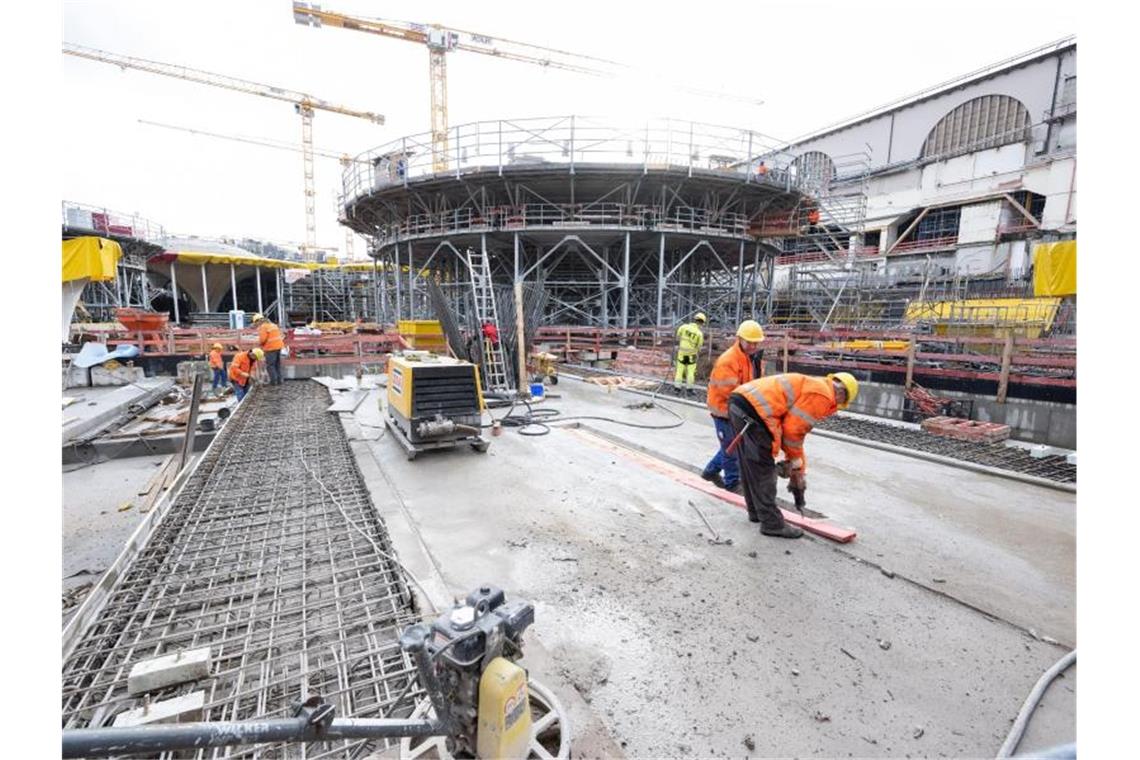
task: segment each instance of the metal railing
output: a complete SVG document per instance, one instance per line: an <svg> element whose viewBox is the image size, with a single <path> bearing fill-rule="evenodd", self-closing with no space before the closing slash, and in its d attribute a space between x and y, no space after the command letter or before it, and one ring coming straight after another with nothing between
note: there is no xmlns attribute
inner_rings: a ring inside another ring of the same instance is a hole
<svg viewBox="0 0 1140 760"><path fill-rule="evenodd" d="M671 231L693 231L732 236L746 236L749 232L749 220L745 215L731 212L714 213L706 209L682 206L673 208L664 218L651 206L636 204L599 203L587 204L560 204L536 203L513 206L499 206L486 209L458 209L431 214L418 214L405 217L398 223L385 228L376 240L381 245L394 241L461 233L533 228L538 226L559 229L584 229L595 227L650 228Z"/></svg>
<svg viewBox="0 0 1140 760"><path fill-rule="evenodd" d="M167 235L164 226L136 214L128 214L101 207L66 201L61 202L62 227L92 230L104 234L135 238L149 242L159 242Z"/></svg>
<svg viewBox="0 0 1140 760"><path fill-rule="evenodd" d="M341 207L376 190L434 175L461 175L479 172L501 172L528 167L558 168L573 173L579 164L623 165L647 170L669 168L733 175L743 182L760 182L797 190L799 184L790 169L795 155L779 150L779 140L750 130L672 119L655 119L639 123L612 122L598 117L566 116L478 122L451 126L448 137L448 151L439 163L447 165L447 172L436 171L430 132L403 137L359 155L344 171ZM763 156L766 173L756 173Z"/></svg>

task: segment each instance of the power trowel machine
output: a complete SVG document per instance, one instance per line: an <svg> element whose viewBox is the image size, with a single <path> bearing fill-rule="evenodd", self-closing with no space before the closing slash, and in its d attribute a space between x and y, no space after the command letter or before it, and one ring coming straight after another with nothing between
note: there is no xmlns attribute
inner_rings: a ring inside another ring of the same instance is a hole
<svg viewBox="0 0 1140 760"><path fill-rule="evenodd" d="M399 739L402 757L569 758L569 730L565 713L553 694L529 677L516 662L522 655L522 634L534 621L534 605L520 600L507 603L503 590L487 585L475 590L429 625L422 623L407 627L399 638L400 647L415 660L419 683L428 695L407 718L398 719L336 718L334 706L315 696L297 707L293 719L228 722L202 722L123 728L70 729L63 732L63 758L102 757L143 752L153 753L272 742L325 742L352 739Z"/></svg>

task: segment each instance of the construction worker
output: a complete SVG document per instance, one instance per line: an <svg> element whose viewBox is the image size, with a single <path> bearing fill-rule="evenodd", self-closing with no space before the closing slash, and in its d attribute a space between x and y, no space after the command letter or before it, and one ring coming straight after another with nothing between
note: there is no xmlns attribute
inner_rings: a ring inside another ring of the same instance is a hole
<svg viewBox="0 0 1140 760"><path fill-rule="evenodd" d="M254 363L265 360L265 352L260 348L255 348L250 351L241 351L235 355L229 366L229 377L236 397L239 402L243 399L248 391L252 375Z"/></svg>
<svg viewBox="0 0 1140 760"><path fill-rule="evenodd" d="M258 325L258 337L259 345L266 357L266 367L268 371L270 385L278 385L282 383L280 367L280 353L284 346L284 342L280 328L271 321L265 318L262 314L258 313L253 316L253 324Z"/></svg>
<svg viewBox="0 0 1140 760"><path fill-rule="evenodd" d="M704 341L704 337L701 327L708 322L705 313L699 312L694 315L694 321L680 325L676 332L677 342L676 367L675 371L674 386L678 392L682 392L682 378L685 382L683 392L686 396L694 392L692 387L694 382L698 355Z"/></svg>
<svg viewBox="0 0 1140 760"><path fill-rule="evenodd" d="M781 538L799 538L803 531L786 523L776 503L777 469L775 458L782 448L792 484L798 490L806 489L806 459L803 442L808 432L821 420L848 406L858 393L858 381L849 373L841 372L821 377L790 373L756 379L739 386L731 393L728 403L729 418L735 431L741 438L737 452L740 462L746 505L750 522L760 522L762 534Z"/></svg>
<svg viewBox="0 0 1140 760"><path fill-rule="evenodd" d="M763 375L761 343L764 339L764 333L759 323L753 320L744 320L738 328L735 340L731 347L720 355L714 365L708 382L707 405L713 420L719 444L718 451L706 465L702 473L702 478L730 491L739 493L739 467L736 455L727 453L726 449L735 435L729 419L728 406L729 395L737 387Z"/></svg>
<svg viewBox="0 0 1140 760"><path fill-rule="evenodd" d="M222 354L223 346L219 343L214 343L209 354L209 365L212 370L212 381L211 392L216 392L219 388L224 387L226 380L225 364Z"/></svg>

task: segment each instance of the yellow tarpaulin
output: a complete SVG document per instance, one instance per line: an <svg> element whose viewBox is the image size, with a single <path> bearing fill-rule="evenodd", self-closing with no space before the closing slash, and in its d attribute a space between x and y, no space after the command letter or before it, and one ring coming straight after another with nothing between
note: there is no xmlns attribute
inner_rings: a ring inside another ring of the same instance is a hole
<svg viewBox="0 0 1140 760"><path fill-rule="evenodd" d="M1076 240L1038 244L1034 246L1033 255L1034 279L1034 295L1039 296L1059 296L1076 295L1077 288Z"/></svg>
<svg viewBox="0 0 1140 760"><path fill-rule="evenodd" d="M1041 333L1051 328L1061 302L1058 297L1040 298L966 299L967 300L912 302L908 304L905 319L908 323L923 322L930 324L937 335L978 335L997 336L1009 333L1030 338L1039 337Z"/></svg>
<svg viewBox="0 0 1140 760"><path fill-rule="evenodd" d="M91 281L106 281L115 279L117 263L121 255L121 246L113 241L97 237L88 236L62 240L62 282L68 282L88 277Z"/></svg>

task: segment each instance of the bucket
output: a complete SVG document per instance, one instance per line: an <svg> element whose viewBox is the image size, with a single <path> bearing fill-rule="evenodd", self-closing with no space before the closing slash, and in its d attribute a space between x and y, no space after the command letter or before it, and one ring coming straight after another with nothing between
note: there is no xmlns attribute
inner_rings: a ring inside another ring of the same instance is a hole
<svg viewBox="0 0 1140 760"><path fill-rule="evenodd" d="M543 383L530 383L530 393L532 398L537 400L545 397L545 387Z"/></svg>

